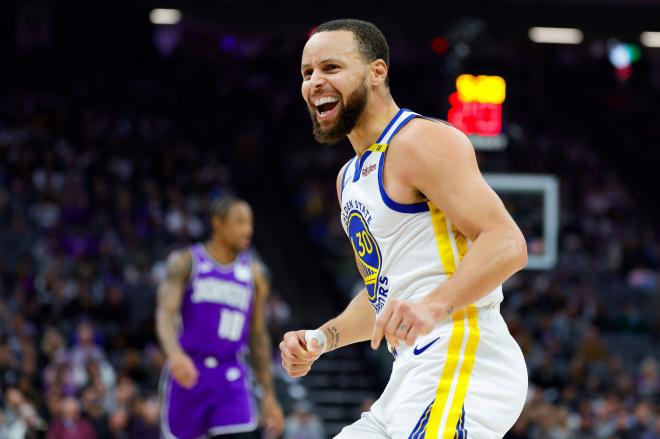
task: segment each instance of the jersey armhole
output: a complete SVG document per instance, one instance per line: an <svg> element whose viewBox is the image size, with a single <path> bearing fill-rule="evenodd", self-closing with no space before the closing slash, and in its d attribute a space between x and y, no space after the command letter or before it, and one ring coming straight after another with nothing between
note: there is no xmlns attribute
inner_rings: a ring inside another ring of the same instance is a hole
<svg viewBox="0 0 660 439"><path fill-rule="evenodd" d="M383 171L385 155L385 152L381 154L378 171L378 179L379 191L382 199L386 206L395 211L403 213L411 213L411 214L429 211L429 207L427 202L410 203L410 204L399 203L390 198L385 189L383 181Z"/></svg>
<svg viewBox="0 0 660 439"><path fill-rule="evenodd" d="M257 291L257 276L261 276L262 280L269 284L270 284L269 278L271 277L267 273L268 269L263 261L260 256L256 255L254 252L250 252L248 260L251 272L251 283L253 290L253 294L256 299Z"/></svg>
<svg viewBox="0 0 660 439"><path fill-rule="evenodd" d="M395 211L403 213L411 213L411 214L429 211L429 207L427 202L422 202L407 204L397 202L390 198L385 189L383 181L383 174L385 157L389 148L389 147L382 152L379 160L378 173L378 184L381 197L386 206ZM386 139L388 144L391 144L392 139L408 122L417 117L424 117L416 113L409 114L397 125L392 133L388 135Z"/></svg>
<svg viewBox="0 0 660 439"><path fill-rule="evenodd" d="M357 156L354 157L344 164L343 169L341 181L341 185L340 189L339 198L340 205L341 205L343 194L344 189L347 183L346 178L348 171L351 168L350 164L355 160Z"/></svg>
<svg viewBox="0 0 660 439"><path fill-rule="evenodd" d="M198 267L197 252L194 250L201 244L197 244L184 249L190 254L191 260L191 269L185 284L186 286L190 286L195 278L197 274Z"/></svg>

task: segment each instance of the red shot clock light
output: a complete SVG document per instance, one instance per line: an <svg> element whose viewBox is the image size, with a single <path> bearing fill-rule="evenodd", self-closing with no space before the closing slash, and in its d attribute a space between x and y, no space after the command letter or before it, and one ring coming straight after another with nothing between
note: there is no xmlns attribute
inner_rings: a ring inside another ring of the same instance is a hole
<svg viewBox="0 0 660 439"><path fill-rule="evenodd" d="M502 107L506 94L506 83L502 77L481 75L477 76L462 74L456 80L456 91L450 95L449 100L451 107L448 114L448 121L467 135L488 136L496 136L502 132Z"/></svg>

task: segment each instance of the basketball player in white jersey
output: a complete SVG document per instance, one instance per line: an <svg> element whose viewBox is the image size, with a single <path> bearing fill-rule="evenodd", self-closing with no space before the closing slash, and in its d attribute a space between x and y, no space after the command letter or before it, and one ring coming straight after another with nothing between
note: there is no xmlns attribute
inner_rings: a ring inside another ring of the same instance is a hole
<svg viewBox="0 0 660 439"><path fill-rule="evenodd" d="M321 354L354 343L369 340L376 350L384 337L395 359L390 380L379 400L356 422L344 428L337 437L342 439L423 438L502 438L522 411L527 389L527 373L522 352L510 334L498 310L503 296L500 284L527 264L526 240L496 194L488 187L478 168L473 148L466 136L447 124L398 107L388 87L389 51L384 35L372 24L357 20L336 20L319 25L304 47L301 66L302 92L312 118L314 135L319 142L334 143L347 136L357 155L339 171L337 182L341 221L351 243L365 286L343 313L314 330L288 332L280 345L283 366L292 377L304 376Z"/></svg>

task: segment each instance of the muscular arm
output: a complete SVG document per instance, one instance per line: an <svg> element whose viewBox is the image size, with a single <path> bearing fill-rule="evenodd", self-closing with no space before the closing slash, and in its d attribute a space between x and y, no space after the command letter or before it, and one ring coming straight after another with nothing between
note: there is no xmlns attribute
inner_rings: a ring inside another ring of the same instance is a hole
<svg viewBox="0 0 660 439"><path fill-rule="evenodd" d="M506 279L527 264L527 253L525 239L499 198L483 179L478 167L474 150L467 137L451 126L418 119L417 126L400 134L401 145L393 150L398 169L396 173L402 181L423 194L449 218L464 235L473 242L467 253L458 265L455 273L447 281L442 283L424 299L436 317L442 318L475 302L503 283Z"/></svg>
<svg viewBox="0 0 660 439"><path fill-rule="evenodd" d="M168 357L178 353L183 352L178 340L176 323L186 282L190 274L192 266L192 257L187 250L172 252L168 258L167 263L167 270L165 279L159 284L158 291L156 317L157 334L163 349Z"/></svg>
<svg viewBox="0 0 660 439"><path fill-rule="evenodd" d="M355 343L368 340L371 336L376 316L368 298L366 289L363 289L358 295L354 297L347 307L341 314L322 325L319 329L323 331L327 338L326 352Z"/></svg>
<svg viewBox="0 0 660 439"><path fill-rule="evenodd" d="M254 270L256 295L255 296L255 303L251 326L249 342L251 363L257 380L262 387L265 395L274 395L271 367L271 360L272 356L271 347L271 340L266 326L264 312L265 304L269 291L269 285L259 268L255 265Z"/></svg>

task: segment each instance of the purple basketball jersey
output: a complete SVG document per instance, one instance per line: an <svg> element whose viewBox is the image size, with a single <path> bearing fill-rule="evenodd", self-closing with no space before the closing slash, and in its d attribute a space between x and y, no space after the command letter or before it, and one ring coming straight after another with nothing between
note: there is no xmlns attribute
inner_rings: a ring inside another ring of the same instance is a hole
<svg viewBox="0 0 660 439"><path fill-rule="evenodd" d="M161 391L163 396L162 413L162 436L167 439L195 439L207 434L217 435L252 431L257 428L258 417L251 392L248 367L242 360L242 354L247 348L252 315L254 296L252 261L249 252L242 252L233 263L228 265L220 264L208 255L202 243L189 248L194 261L189 284L185 290L180 310L182 325L180 336L180 343L185 352L191 357L199 373L197 384L191 389L182 388L170 375L168 365L164 369Z"/></svg>
<svg viewBox="0 0 660 439"><path fill-rule="evenodd" d="M180 336L180 344L189 355L212 355L220 359L235 358L247 348L254 298L254 286L251 257L249 252L241 252L234 262L228 265L222 265L213 259L206 251L202 243L190 247L190 252L193 258L193 267L189 284L185 290L180 310L182 325Z"/></svg>

